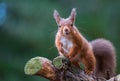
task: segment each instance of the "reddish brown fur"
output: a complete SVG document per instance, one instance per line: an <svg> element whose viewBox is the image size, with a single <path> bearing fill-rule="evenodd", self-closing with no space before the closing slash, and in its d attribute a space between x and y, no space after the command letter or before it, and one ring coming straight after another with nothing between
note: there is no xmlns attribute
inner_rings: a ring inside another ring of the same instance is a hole
<svg viewBox="0 0 120 81"><path fill-rule="evenodd" d="M56 15L56 11L54 17L55 17L57 24L61 27L58 30L57 34L56 35L55 43L57 48L59 52L60 53L65 56L69 58L72 64L73 64L79 67L80 60L85 66L85 71L88 75L89 74L93 73L94 69L95 69L96 61L91 47L87 40L83 38L82 33L81 35L77 28L73 25L71 27L71 24L75 24L73 22L75 21L73 20L74 18L71 19L71 17L74 17L75 15L73 10L71 13L71 14L70 18L67 19L63 19L59 17L58 12ZM71 41L72 41L73 46L70 48L68 53L67 54L63 48L63 44L60 40L63 35L65 37ZM70 34L66 35L64 34L64 30L65 28L68 29L69 33Z"/></svg>

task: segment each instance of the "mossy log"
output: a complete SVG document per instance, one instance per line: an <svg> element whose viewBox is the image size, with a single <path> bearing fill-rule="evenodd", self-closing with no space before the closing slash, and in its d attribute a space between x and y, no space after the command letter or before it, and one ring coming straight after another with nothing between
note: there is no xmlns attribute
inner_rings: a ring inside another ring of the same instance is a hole
<svg viewBox="0 0 120 81"><path fill-rule="evenodd" d="M36 75L41 76L50 80L51 81L120 81L120 75L117 76L112 78L109 80L107 80L103 78L96 78L95 76L91 75L87 75L85 74L83 69L75 67L76 66L71 65L70 61L66 57L60 56L57 57L52 60L54 61L47 60L49 59L42 57L36 57L29 60L26 64L24 69L25 73L25 74L30 75Z"/></svg>

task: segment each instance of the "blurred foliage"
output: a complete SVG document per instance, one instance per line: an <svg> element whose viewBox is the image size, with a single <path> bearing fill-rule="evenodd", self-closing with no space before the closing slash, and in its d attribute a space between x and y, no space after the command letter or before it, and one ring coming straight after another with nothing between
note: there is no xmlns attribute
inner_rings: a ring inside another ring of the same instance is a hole
<svg viewBox="0 0 120 81"><path fill-rule="evenodd" d="M36 56L40 56L48 58L52 60L54 57L58 55L57 51L54 44L55 35L57 31L57 25L54 19L53 18L53 14L54 8L58 10L61 16L65 18L69 16L70 13L72 8L77 8L76 26L78 27L78 28L86 38L90 41L97 38L105 38L109 40L113 43L116 48L117 58L117 73L120 73L120 60L120 51L119 53L120 47L120 35L119 37L120 31L120 0L2 0L0 5L0 24L0 36L0 81L49 81L41 77L32 76L28 76L24 74L24 66L27 61L31 58Z"/></svg>

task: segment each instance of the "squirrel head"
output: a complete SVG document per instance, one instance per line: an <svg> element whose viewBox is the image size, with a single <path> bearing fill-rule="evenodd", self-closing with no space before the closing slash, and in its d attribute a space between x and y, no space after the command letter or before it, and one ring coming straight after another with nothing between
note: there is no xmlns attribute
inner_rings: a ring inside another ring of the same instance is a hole
<svg viewBox="0 0 120 81"><path fill-rule="evenodd" d="M67 18L61 18L57 10L54 10L54 15L53 13L54 19L55 19L58 26L58 32L62 35L67 36L71 36L71 34L75 32L74 24L76 15L76 10L77 9L73 8L69 17Z"/></svg>

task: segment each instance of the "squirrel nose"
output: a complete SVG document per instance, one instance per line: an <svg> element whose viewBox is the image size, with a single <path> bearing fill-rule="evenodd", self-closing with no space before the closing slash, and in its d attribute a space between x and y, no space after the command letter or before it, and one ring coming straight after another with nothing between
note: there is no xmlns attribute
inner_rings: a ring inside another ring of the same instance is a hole
<svg viewBox="0 0 120 81"><path fill-rule="evenodd" d="M65 29L65 32L68 32L68 29Z"/></svg>

